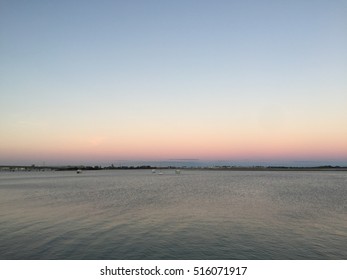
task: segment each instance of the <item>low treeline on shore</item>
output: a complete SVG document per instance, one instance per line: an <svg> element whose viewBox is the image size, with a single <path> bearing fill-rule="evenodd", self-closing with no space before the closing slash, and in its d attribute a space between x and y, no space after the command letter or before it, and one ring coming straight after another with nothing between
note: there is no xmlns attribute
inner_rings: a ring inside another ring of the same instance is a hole
<svg viewBox="0 0 347 280"><path fill-rule="evenodd" d="M12 172L19 171L75 171L79 170L83 171L94 170L140 170L167 169L174 169L197 170L201 170L240 171L335 171L347 171L347 166L336 166L328 165L308 167L282 166L217 166L205 167L167 166L153 166L149 165L131 166L116 166L112 165L103 167L101 166L67 165L69 166L38 166L34 165L26 166L4 166L0 166L0 171L8 171Z"/></svg>

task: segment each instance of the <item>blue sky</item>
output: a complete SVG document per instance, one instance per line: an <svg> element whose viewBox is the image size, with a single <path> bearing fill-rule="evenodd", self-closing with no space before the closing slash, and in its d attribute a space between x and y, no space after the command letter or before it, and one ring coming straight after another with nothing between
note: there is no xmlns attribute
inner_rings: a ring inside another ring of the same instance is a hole
<svg viewBox="0 0 347 280"><path fill-rule="evenodd" d="M20 162L32 159L63 162L64 158L108 160L112 158L147 159L162 159L171 157L218 159L269 158L346 159L347 155L347 78L347 1L334 0L330 1L2 1L0 5L0 81L1 131L0 153L4 154L2 162Z"/></svg>

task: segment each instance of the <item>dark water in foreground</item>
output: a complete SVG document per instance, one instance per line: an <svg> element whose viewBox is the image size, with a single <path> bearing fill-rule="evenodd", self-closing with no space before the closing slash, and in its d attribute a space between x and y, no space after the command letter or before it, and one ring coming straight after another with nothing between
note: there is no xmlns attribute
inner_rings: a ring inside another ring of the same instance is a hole
<svg viewBox="0 0 347 280"><path fill-rule="evenodd" d="M163 175L153 174L149 171L98 171L79 174L72 172L30 172L0 173L0 259L347 259L347 172L313 172L199 171L183 171L181 175L176 175L173 170L164 171Z"/></svg>

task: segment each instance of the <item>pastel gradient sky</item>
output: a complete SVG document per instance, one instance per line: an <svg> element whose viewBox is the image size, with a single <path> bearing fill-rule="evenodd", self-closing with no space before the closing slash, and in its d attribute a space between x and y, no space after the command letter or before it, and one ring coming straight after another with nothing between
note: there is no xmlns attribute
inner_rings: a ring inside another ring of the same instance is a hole
<svg viewBox="0 0 347 280"><path fill-rule="evenodd" d="M271 0L233 0L117 1L113 0L89 1L46 1L2 0L0 4L0 164L52 163L89 162L111 162L115 160L162 160L176 158L196 158L202 160L259 160L266 159L347 161L347 0Z"/></svg>

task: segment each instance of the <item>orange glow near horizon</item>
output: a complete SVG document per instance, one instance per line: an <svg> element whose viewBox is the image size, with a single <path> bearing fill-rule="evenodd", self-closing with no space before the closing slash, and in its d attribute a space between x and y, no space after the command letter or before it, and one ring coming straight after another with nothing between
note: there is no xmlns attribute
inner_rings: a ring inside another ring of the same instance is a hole
<svg viewBox="0 0 347 280"><path fill-rule="evenodd" d="M259 120L251 117L243 120L230 118L222 119L218 116L205 115L201 117L185 117L154 119L150 117L144 117L140 119L120 120L113 119L106 121L97 118L77 121L60 120L56 121L54 126L44 122L38 122L14 123L6 129L10 132L0 139L0 152L2 160L7 159L51 161L75 161L94 160L98 161L107 160L163 160L173 158L194 158L202 160L228 160L287 159L347 159L347 128L341 128L341 120L331 121L320 119L314 122L298 117L292 119L282 118L280 122Z"/></svg>
<svg viewBox="0 0 347 280"><path fill-rule="evenodd" d="M62 161L67 160L103 159L112 160L122 159L127 160L163 160L173 158L194 158L204 160L263 159L292 159L299 158L314 159L347 158L347 148L345 139L337 139L330 137L317 139L313 136L289 137L282 135L267 137L263 135L255 135L247 137L243 134L227 135L221 137L217 134L210 134L199 132L188 132L184 135L179 135L163 131L160 136L155 137L148 134L144 135L123 135L122 137L98 136L86 138L80 137L50 141L44 138L39 141L15 141L11 143L7 143L7 147L0 152L4 158L11 157L27 159L56 160Z"/></svg>

